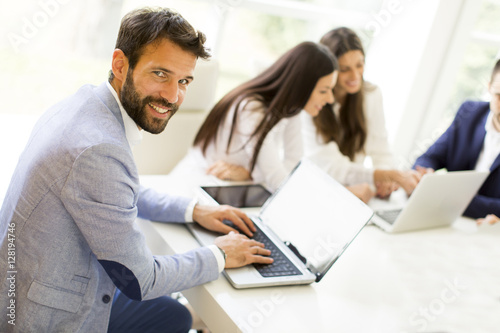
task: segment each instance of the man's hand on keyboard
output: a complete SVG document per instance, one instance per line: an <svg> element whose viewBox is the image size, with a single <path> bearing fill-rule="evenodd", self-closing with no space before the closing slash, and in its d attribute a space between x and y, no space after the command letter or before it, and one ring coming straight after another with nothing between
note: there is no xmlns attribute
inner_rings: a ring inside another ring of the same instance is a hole
<svg viewBox="0 0 500 333"><path fill-rule="evenodd" d="M229 220L244 233L250 237L251 237L256 230L250 218L241 210L227 205L215 206L199 205L197 204L193 211L193 220L195 221L205 228L209 230L215 231L223 234L227 234L231 231L236 231L222 221Z"/></svg>
<svg viewBox="0 0 500 333"><path fill-rule="evenodd" d="M254 263L271 264L274 260L268 256L272 253L270 251L264 248L264 244L248 238L241 234L237 234L231 231L228 235L217 237L214 243L220 248L224 250L227 256L226 261L225 268L232 268L239 267Z"/></svg>

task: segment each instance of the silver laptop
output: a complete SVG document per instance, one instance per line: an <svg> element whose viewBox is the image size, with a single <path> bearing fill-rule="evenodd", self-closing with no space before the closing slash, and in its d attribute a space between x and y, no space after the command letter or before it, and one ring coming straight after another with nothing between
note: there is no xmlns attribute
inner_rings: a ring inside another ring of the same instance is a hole
<svg viewBox="0 0 500 333"><path fill-rule="evenodd" d="M259 230L254 237L265 244L271 250L274 263L269 265L256 264L234 269L226 269L223 273L235 288L246 288L285 285L306 284L320 281L325 274L368 222L373 214L372 210L327 174L308 160L302 160L280 187L265 203L257 216L250 216ZM202 245L213 244L214 238L220 235L208 231L195 224L189 224L188 228ZM260 237L269 237L270 245Z"/></svg>
<svg viewBox="0 0 500 333"><path fill-rule="evenodd" d="M390 201L373 198L368 204L376 212L371 221L387 232L403 232L431 228L449 226L462 214L490 172L466 171L455 171L453 172L437 172L425 175L408 199L402 188L391 195Z"/></svg>

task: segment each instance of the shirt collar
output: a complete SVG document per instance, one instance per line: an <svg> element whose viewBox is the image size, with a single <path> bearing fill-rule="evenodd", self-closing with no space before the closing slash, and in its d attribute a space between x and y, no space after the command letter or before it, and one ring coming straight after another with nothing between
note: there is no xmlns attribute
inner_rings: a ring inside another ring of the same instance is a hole
<svg viewBox="0 0 500 333"><path fill-rule="evenodd" d="M106 83L108 88L117 102L121 112L122 117L124 124L126 137L130 147L140 144L142 141L142 132L139 128L135 122L128 114L123 107L119 98L115 90L108 81Z"/></svg>
<svg viewBox="0 0 500 333"><path fill-rule="evenodd" d="M500 136L500 132L495 129L493 122L493 115L492 111L490 111L487 118L485 125L485 129L487 133L492 133L490 134L498 133Z"/></svg>

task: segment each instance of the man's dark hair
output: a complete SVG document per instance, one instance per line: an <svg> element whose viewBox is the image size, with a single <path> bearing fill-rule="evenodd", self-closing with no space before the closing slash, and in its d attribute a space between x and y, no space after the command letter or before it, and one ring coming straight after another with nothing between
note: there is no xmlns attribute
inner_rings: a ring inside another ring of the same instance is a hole
<svg viewBox="0 0 500 333"><path fill-rule="evenodd" d="M209 52L204 45L206 38L203 33L194 29L189 22L182 17L179 13L167 8L155 8L148 7L134 10L125 15L122 19L116 43L115 48L123 51L128 60L130 69L134 69L145 47L150 44L166 39L179 46L180 48L193 54L198 58L208 59L210 56ZM114 76L111 71L109 81L113 80Z"/></svg>

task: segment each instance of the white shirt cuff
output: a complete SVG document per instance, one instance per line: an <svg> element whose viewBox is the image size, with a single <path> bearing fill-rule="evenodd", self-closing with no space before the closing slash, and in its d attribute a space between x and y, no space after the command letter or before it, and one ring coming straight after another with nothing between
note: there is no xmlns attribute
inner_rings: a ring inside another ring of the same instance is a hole
<svg viewBox="0 0 500 333"><path fill-rule="evenodd" d="M186 208L184 218L186 223L187 222L193 222L193 213L195 205L199 202L198 201L196 198L192 200L191 201Z"/></svg>
<svg viewBox="0 0 500 333"><path fill-rule="evenodd" d="M211 245L207 247L213 252L213 253L217 261L219 273L222 272L225 266L225 262L224 257L219 248L215 245Z"/></svg>

